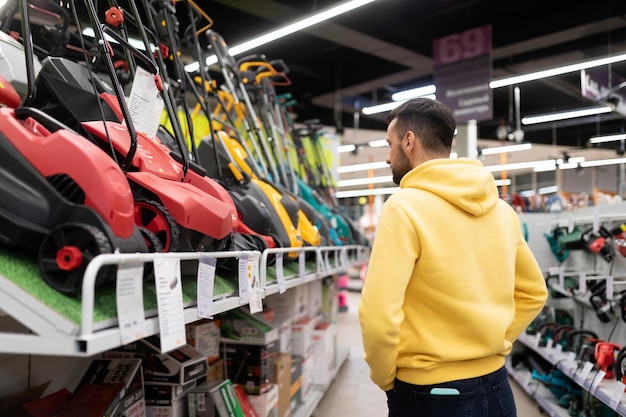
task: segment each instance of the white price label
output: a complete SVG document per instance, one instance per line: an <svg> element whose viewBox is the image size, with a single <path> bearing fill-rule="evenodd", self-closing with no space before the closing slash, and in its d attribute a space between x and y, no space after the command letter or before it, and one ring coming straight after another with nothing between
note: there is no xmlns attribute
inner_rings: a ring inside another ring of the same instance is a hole
<svg viewBox="0 0 626 417"><path fill-rule="evenodd" d="M280 295L286 291L286 284L284 276L283 261L283 252L276 253L275 267L278 286Z"/></svg>
<svg viewBox="0 0 626 417"><path fill-rule="evenodd" d="M124 345L139 339L146 337L146 328L144 312L143 287L143 263L137 264L123 264L118 266L117 271L116 298L117 312L122 341Z"/></svg>
<svg viewBox="0 0 626 417"><path fill-rule="evenodd" d="M621 381L617 381L615 388L612 394L609 402L609 406L614 410L616 410L626 389L626 385L622 382Z"/></svg>
<svg viewBox="0 0 626 417"><path fill-rule="evenodd" d="M253 253L248 258L249 270L252 272L248 276L249 305L251 314L257 313L262 311L262 291L260 283L259 268L258 269L260 254L258 253Z"/></svg>
<svg viewBox="0 0 626 417"><path fill-rule="evenodd" d="M602 370L599 370L594 376L592 381L591 382L589 391L593 394L594 394L597 389L597 388L600 383L604 378L606 374L606 372Z"/></svg>
<svg viewBox="0 0 626 417"><path fill-rule="evenodd" d="M300 251L298 256L299 270L299 278L302 282L304 280L306 268L305 267L305 253L304 251Z"/></svg>
<svg viewBox="0 0 626 417"><path fill-rule="evenodd" d="M548 349L552 349L553 345L553 340L552 338L548 338L546 342L546 348Z"/></svg>
<svg viewBox="0 0 626 417"><path fill-rule="evenodd" d="M167 352L185 344L186 338L183 306L182 287L180 268L180 259L170 258L157 258L153 260L154 265L155 281L157 293L157 298L161 344L161 352Z"/></svg>
<svg viewBox="0 0 626 417"><path fill-rule="evenodd" d="M578 380L575 382L577 382L581 385L582 385L586 388L590 387L589 386L589 385L585 383L587 378L589 374L593 368L593 364L588 361L584 364L583 368L578 375Z"/></svg>
<svg viewBox="0 0 626 417"><path fill-rule="evenodd" d="M214 314L213 301L214 285L216 269L217 259L214 258L205 254L201 254L199 260L197 278L197 295L198 317L207 318L212 318Z"/></svg>
<svg viewBox="0 0 626 417"><path fill-rule="evenodd" d="M238 266L238 280L239 300L239 304L242 305L249 303L248 283L249 277L253 274L252 269L248 261L248 253L243 253L239 255Z"/></svg>

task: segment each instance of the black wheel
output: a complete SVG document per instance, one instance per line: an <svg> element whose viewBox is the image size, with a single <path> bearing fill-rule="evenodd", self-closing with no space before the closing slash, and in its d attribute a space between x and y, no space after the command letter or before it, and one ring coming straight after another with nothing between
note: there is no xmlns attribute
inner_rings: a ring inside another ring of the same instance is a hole
<svg viewBox="0 0 626 417"><path fill-rule="evenodd" d="M147 228L140 226L139 229L146 243L149 252L164 252L161 240L159 239L157 235Z"/></svg>
<svg viewBox="0 0 626 417"><path fill-rule="evenodd" d="M79 293L82 288L83 275L88 264L94 257L100 254L112 253L112 247L106 235L96 227L81 223L68 223L59 226L52 230L41 242L38 259L42 277L46 283L59 292L72 295ZM114 267L102 267L97 278L97 284L101 283L114 271Z"/></svg>
<svg viewBox="0 0 626 417"><path fill-rule="evenodd" d="M156 201L142 198L138 198L134 201L135 219L135 223L141 228L145 228L154 234L161 243L162 252L172 252L178 249L180 241L180 231L175 220L166 208Z"/></svg>

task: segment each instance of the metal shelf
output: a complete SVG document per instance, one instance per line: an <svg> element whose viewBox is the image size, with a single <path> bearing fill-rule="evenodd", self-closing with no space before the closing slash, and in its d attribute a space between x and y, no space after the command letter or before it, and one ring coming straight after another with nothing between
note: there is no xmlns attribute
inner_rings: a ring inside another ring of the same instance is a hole
<svg viewBox="0 0 626 417"><path fill-rule="evenodd" d="M151 262L158 258L177 258L181 260L197 260L208 253L189 252L184 253L118 254L106 254L95 257L88 266L84 274L82 291L80 321L77 323L54 310L30 293L16 285L7 277L0 275L0 304L4 313L22 324L28 332L20 333L9 333L0 328L0 353L32 354L85 357L95 355L122 345L122 337L116 318L100 321L94 320L94 305L96 297L95 284L97 272L103 265L123 265L124 263ZM298 273L285 276L285 285L287 289L340 272L349 266L367 261L368 248L357 244L339 247L288 248L279 249L285 252L310 251L315 255L315 268L309 268L305 274ZM275 268L267 265L268 255L278 249L268 249L264 253L252 252L259 255L259 271L263 285L262 297L279 292L278 282L266 283L268 268ZM214 295L213 307L215 315L241 306L237 291L228 294ZM146 311L146 336L157 334L159 330L159 318L155 311ZM184 320L186 324L199 320L197 303L191 302L184 305ZM217 258L238 257L247 252L213 252L207 254ZM328 259L334 260L329 264Z"/></svg>
<svg viewBox="0 0 626 417"><path fill-rule="evenodd" d="M518 341L536 352L579 385L580 387L589 392L621 416L626 416L626 399L621 393L619 402L613 400L613 396L617 390L621 389L616 380L603 379L598 384L594 383L594 379L598 373L592 371L584 377L579 371L579 364L570 360L568 352L562 352L555 348L538 347L532 338L523 333L518 339Z"/></svg>
<svg viewBox="0 0 626 417"><path fill-rule="evenodd" d="M519 370L512 367L507 360L506 365L507 371L510 377L551 417L568 417L569 415L566 409L560 407L556 398L549 391L545 386L538 381L530 379L530 372L526 370Z"/></svg>
<svg viewBox="0 0 626 417"><path fill-rule="evenodd" d="M337 365L333 371L330 382L327 386L314 385L304 403L300 405L293 416L294 417L310 417L315 415L318 406L324 395L336 377L337 374L349 356L349 348L339 346L337 352L338 358Z"/></svg>

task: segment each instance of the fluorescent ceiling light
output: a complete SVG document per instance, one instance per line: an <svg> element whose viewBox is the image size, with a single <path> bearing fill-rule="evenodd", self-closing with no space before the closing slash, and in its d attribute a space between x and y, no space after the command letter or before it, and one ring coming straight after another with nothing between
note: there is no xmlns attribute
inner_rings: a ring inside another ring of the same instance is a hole
<svg viewBox="0 0 626 417"><path fill-rule="evenodd" d="M610 112L613 110L608 106L604 106L600 107L594 107L553 113L542 115L522 117L521 122L525 125L536 124L541 123L555 121L601 114Z"/></svg>
<svg viewBox="0 0 626 417"><path fill-rule="evenodd" d="M512 181L509 179L498 179L500 180L495 180L495 182L496 186L500 186L507 185L507 186L512 184Z"/></svg>
<svg viewBox="0 0 626 417"><path fill-rule="evenodd" d="M392 175L387 175L389 176L369 177L358 178L354 179L342 180L337 181L337 187L346 187L358 185L378 184L383 183L393 183Z"/></svg>
<svg viewBox="0 0 626 417"><path fill-rule="evenodd" d="M385 112L390 111L394 109L409 100L403 100L401 101L394 101L377 105L364 107L361 110L363 114L368 115ZM430 95L422 96L422 98L436 99L436 96L433 94Z"/></svg>
<svg viewBox="0 0 626 417"><path fill-rule="evenodd" d="M604 58L596 59L580 63L567 65L555 68L543 70L535 72L494 80L489 83L490 88L494 89L506 86L517 84L563 74L580 71L581 70L610 64L626 60L626 54L620 54L618 55L611 56Z"/></svg>
<svg viewBox="0 0 626 417"><path fill-rule="evenodd" d="M559 188L555 185L553 186L542 187L537 190L538 195L539 194L547 194L554 193L558 192Z"/></svg>
<svg viewBox="0 0 626 417"><path fill-rule="evenodd" d="M626 158L615 158L613 159L598 160L592 161L587 161L580 163L580 166L584 168L587 167L605 166L608 165L625 164L626 162Z"/></svg>
<svg viewBox="0 0 626 417"><path fill-rule="evenodd" d="M523 143L521 144L511 145L494 147L484 148L479 152L483 155L489 155L505 153L519 151L528 150L532 149L532 143Z"/></svg>
<svg viewBox="0 0 626 417"><path fill-rule="evenodd" d="M357 197L375 195L389 195L399 190L399 187L389 187L387 188L381 188L367 189L344 191L339 191L335 193L335 198L342 198Z"/></svg>
<svg viewBox="0 0 626 417"><path fill-rule="evenodd" d="M337 149L338 153L343 153L352 152L356 150L356 145L352 144L348 144L346 145L339 145Z"/></svg>
<svg viewBox="0 0 626 417"><path fill-rule="evenodd" d="M380 113L393 110L398 107L402 104L408 100L404 100L402 101L395 101L381 104L372 106L365 107L361 110L363 114L368 115Z"/></svg>
<svg viewBox="0 0 626 417"><path fill-rule="evenodd" d="M600 143L614 141L625 140L626 138L626 134L616 134L612 135L607 135L591 137L589 140L590 143Z"/></svg>
<svg viewBox="0 0 626 417"><path fill-rule="evenodd" d="M359 164L343 166L338 167L337 170L338 173L344 173L362 171L372 169L388 168L389 166L384 160L379 162L375 162Z"/></svg>
<svg viewBox="0 0 626 417"><path fill-rule="evenodd" d="M128 43L135 48L140 50L145 51L145 46L143 41L139 39L130 37L128 39ZM82 32L83 35L88 37L95 38L95 33L92 27L86 27ZM119 43L114 39L105 33L105 39L110 42L115 43ZM150 44L150 48L154 48L154 44Z"/></svg>
<svg viewBox="0 0 626 417"><path fill-rule="evenodd" d="M229 48L228 51L232 56L235 56L271 42L294 33L305 29L355 9L371 3L376 0L351 0L325 10L262 35L258 36ZM198 62L184 66L187 71L197 70L199 67ZM207 58L206 65L211 65L217 62L217 59L214 55Z"/></svg>
<svg viewBox="0 0 626 417"><path fill-rule="evenodd" d="M485 166L486 169L491 172L508 171L518 170L523 169L531 169L540 168L548 166L551 166L555 164L554 160L540 160L536 161L532 161L500 165Z"/></svg>
<svg viewBox="0 0 626 417"><path fill-rule="evenodd" d="M392 95L392 100L395 101L407 100L413 98L421 97L434 94L436 91L436 86L432 84L407 90L397 92Z"/></svg>
<svg viewBox="0 0 626 417"><path fill-rule="evenodd" d="M378 140L369 141L367 146L375 148L378 147L384 147L388 145L388 143L386 139L380 139Z"/></svg>

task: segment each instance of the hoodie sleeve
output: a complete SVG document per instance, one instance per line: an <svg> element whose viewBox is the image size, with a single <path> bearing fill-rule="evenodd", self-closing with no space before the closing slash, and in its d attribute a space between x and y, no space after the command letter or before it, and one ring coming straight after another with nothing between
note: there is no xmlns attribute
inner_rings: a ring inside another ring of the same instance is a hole
<svg viewBox="0 0 626 417"><path fill-rule="evenodd" d="M416 232L406 213L389 200L383 207L377 228L366 277L364 283L359 311L360 322L366 361L370 368L370 376L373 382L385 391L392 388L396 374L396 362L398 351L400 327L404 317L403 309L404 295L419 253L419 246Z"/></svg>
<svg viewBox="0 0 626 417"><path fill-rule="evenodd" d="M515 318L513 322L506 332L506 339L513 343L519 336L535 318L542 309L547 299L548 294L545 279L537 262L526 242L522 239L519 244L516 259L515 294L514 292L515 306Z"/></svg>

